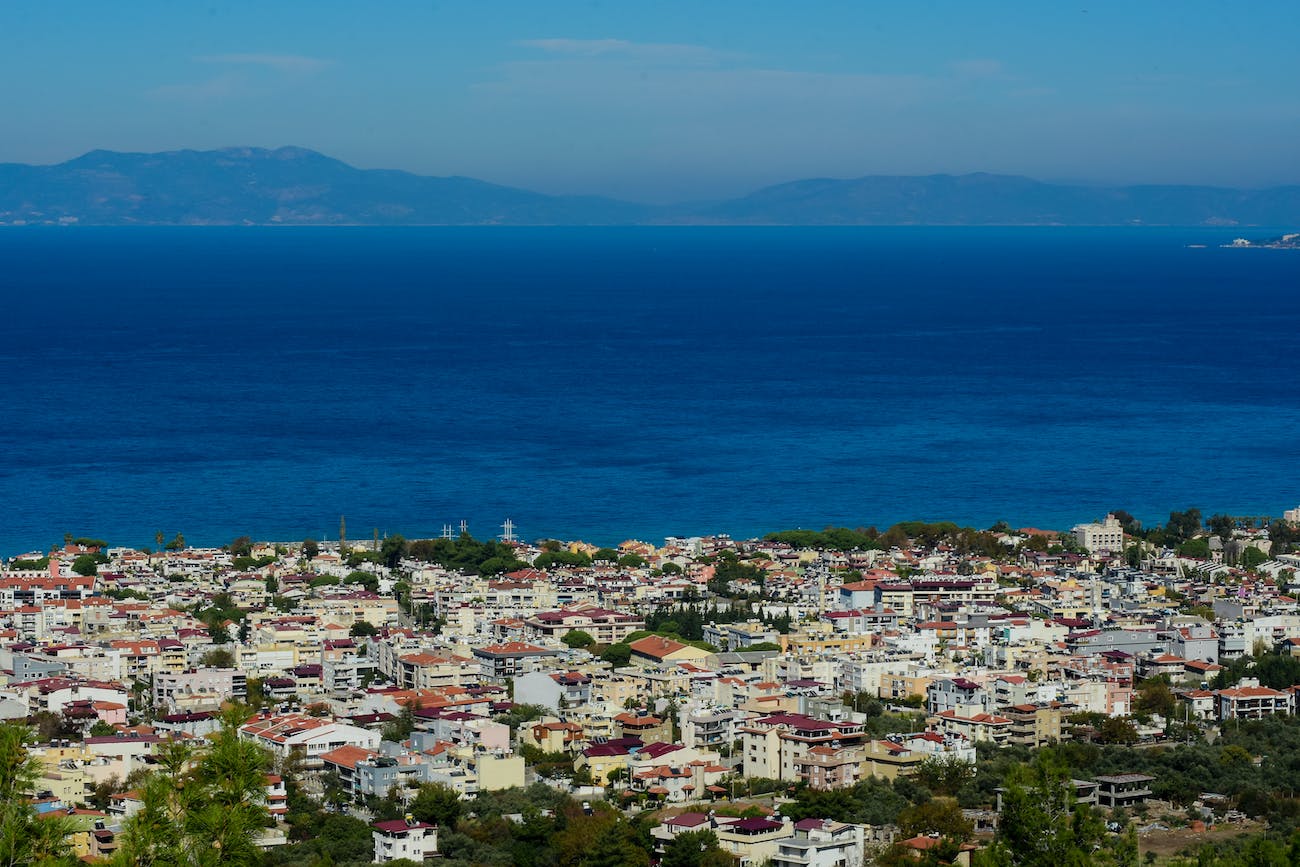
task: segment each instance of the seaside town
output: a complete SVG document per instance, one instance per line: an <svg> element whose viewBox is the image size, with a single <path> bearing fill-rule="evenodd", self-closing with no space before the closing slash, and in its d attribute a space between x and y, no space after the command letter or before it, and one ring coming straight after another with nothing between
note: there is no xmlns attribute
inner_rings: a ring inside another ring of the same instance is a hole
<svg viewBox="0 0 1300 867"><path fill-rule="evenodd" d="M345 865L379 863L849 867L870 864L1295 864L1300 853L1300 723L1300 508L1278 517L1205 516L1190 508L1149 529L1121 510L1065 530L907 522L885 529L792 530L746 540L710 535L600 547L579 541L519 542L512 524L490 541L448 529L440 539L346 538L263 543L243 536L221 547L193 547L177 532L145 550L72 536L6 561L0 571L0 794L4 799L4 863Z"/></svg>

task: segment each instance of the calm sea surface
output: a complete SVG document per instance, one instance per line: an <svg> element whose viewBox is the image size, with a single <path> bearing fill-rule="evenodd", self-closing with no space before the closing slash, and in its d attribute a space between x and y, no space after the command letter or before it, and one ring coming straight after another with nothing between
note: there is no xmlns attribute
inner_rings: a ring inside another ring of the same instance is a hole
<svg viewBox="0 0 1300 867"><path fill-rule="evenodd" d="M475 536L494 535L510 517L523 537L581 537L601 542L712 532L748 535L794 526L881 525L912 518L1062 527L1123 507L1151 523L1176 507L1270 515L1300 504L1300 251L1218 250L1233 230L641 228L615 229L139 229L6 230L0 233L0 290L5 328L0 346L0 555L47 547L66 532L150 545L157 529L199 543L225 543L235 536L335 539L341 514L353 538L379 531L428 536L464 518Z"/></svg>

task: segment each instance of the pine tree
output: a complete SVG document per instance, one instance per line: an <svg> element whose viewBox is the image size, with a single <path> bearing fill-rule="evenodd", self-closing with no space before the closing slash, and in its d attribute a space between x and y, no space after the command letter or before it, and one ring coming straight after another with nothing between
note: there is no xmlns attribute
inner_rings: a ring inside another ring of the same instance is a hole
<svg viewBox="0 0 1300 867"><path fill-rule="evenodd" d="M259 864L260 852L254 841L270 816L265 806L265 786L269 757L261 747L238 737L238 726L247 717L243 708L236 706L223 713L223 728L200 750L183 741L164 742L157 751L159 769L150 776L142 791L143 808L124 825L121 845L115 863L122 865L194 865L198 867L239 866Z"/></svg>
<svg viewBox="0 0 1300 867"><path fill-rule="evenodd" d="M39 762L27 750L25 745L32 732L24 725L0 723L0 867L17 867L23 865L48 865L76 864L66 837L73 830L65 818L56 816L39 819L29 800L40 772Z"/></svg>

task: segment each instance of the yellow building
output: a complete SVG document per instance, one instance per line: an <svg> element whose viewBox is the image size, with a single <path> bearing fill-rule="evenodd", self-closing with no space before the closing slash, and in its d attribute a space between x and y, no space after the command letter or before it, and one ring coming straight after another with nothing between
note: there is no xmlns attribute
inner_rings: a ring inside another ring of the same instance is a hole
<svg viewBox="0 0 1300 867"><path fill-rule="evenodd" d="M577 723L569 721L560 721L553 716L521 727L519 733L520 743L529 745L546 752L571 752L575 746L583 741L584 737L583 727Z"/></svg>
<svg viewBox="0 0 1300 867"><path fill-rule="evenodd" d="M609 782L610 774L616 770L622 770L625 774L629 763L629 754L625 751L617 750L603 744L589 747L578 756L574 763L575 771L587 770L594 784L605 785Z"/></svg>
<svg viewBox="0 0 1300 867"><path fill-rule="evenodd" d="M809 623L799 632L782 635L780 641L782 652L796 655L829 653L842 653L868 650L873 646L874 636L870 634L846 635L834 632L829 623Z"/></svg>
<svg viewBox="0 0 1300 867"><path fill-rule="evenodd" d="M925 697L928 688L935 678L925 675L899 674L885 673L880 677L879 697L888 700L902 700L915 696Z"/></svg>
<svg viewBox="0 0 1300 867"><path fill-rule="evenodd" d="M692 661L705 660L714 655L709 651L656 635L650 635L629 643L632 653L631 662L643 665L649 664L654 665Z"/></svg>
<svg viewBox="0 0 1300 867"><path fill-rule="evenodd" d="M483 753L478 755L475 760L480 791L496 791L525 786L525 763L521 755L500 755Z"/></svg>
<svg viewBox="0 0 1300 867"><path fill-rule="evenodd" d="M871 741L866 747L863 765L863 776L873 776L886 780L892 781L900 777L914 774L925 757L922 753L913 751L902 745L892 741Z"/></svg>

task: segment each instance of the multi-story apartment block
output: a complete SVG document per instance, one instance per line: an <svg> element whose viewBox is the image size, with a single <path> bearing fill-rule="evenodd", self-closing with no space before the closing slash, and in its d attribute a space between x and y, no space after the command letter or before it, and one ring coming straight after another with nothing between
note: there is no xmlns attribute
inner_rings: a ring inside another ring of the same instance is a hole
<svg viewBox="0 0 1300 867"><path fill-rule="evenodd" d="M864 729L861 724L850 722L831 722L793 713L779 713L749 721L740 727L739 732L742 743L742 771L745 775L793 781L800 780L797 761L804 758L813 747L828 746L835 748L856 745L864 740Z"/></svg>
<svg viewBox="0 0 1300 867"><path fill-rule="evenodd" d="M1218 707L1218 716L1219 720L1238 719L1257 719L1269 716L1294 713L1295 693L1289 690L1282 691L1260 686L1256 680L1248 679L1237 687L1217 691Z"/></svg>
<svg viewBox="0 0 1300 867"><path fill-rule="evenodd" d="M169 713L188 712L217 709L226 700L244 701L247 697L247 676L238 669L201 668L178 673L161 672L154 676L152 699L155 707L162 709Z"/></svg>
<svg viewBox="0 0 1300 867"><path fill-rule="evenodd" d="M1124 547L1123 528L1113 514L1108 514L1102 522L1076 525L1072 530L1076 543L1082 548L1092 553L1101 551L1122 552Z"/></svg>

